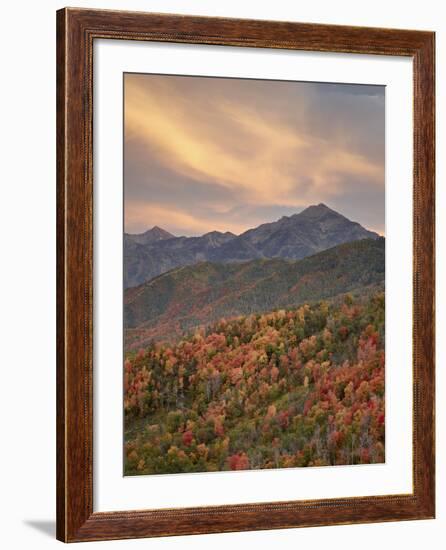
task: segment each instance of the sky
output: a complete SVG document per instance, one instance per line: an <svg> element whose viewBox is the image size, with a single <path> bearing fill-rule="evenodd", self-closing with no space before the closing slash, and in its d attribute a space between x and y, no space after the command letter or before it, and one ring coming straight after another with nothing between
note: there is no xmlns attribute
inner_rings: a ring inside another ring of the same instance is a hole
<svg viewBox="0 0 446 550"><path fill-rule="evenodd" d="M135 74L124 76L124 221L126 233L140 233L156 225L176 235L199 235L215 230L239 234L249 228L299 212L311 204L323 203L367 228L384 235L385 150L384 145L385 88L381 86Z"/></svg>

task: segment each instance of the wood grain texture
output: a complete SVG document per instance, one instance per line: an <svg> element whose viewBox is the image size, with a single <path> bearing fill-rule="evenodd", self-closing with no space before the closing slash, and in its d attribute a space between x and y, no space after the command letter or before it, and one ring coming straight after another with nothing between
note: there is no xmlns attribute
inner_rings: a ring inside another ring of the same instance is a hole
<svg viewBox="0 0 446 550"><path fill-rule="evenodd" d="M73 9L67 8L57 14L57 538L65 542L249 530L429 518L434 517L435 500L434 417L434 44L434 34L430 32L169 15ZM414 294L413 348L414 352L413 494L399 495L178 509L93 513L93 442L92 350L93 344L93 212L92 145L93 41L97 38L195 43L318 51L410 56L414 61Z"/></svg>

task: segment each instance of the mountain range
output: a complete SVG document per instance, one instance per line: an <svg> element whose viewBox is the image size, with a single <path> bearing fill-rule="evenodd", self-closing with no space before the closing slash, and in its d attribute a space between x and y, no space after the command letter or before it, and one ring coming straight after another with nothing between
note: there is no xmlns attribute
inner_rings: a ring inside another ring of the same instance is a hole
<svg viewBox="0 0 446 550"><path fill-rule="evenodd" d="M206 261L179 267L156 277L136 287L127 289L124 296L125 348L129 350L141 347L153 340L174 340L197 327L207 325L219 319L292 307L308 302L331 298L347 292L364 293L384 286L385 263L385 238L371 238L339 245L300 260L293 260L281 258L258 258L244 262L212 262ZM315 211L309 211L304 222ZM330 242L331 238L327 235L325 242ZM264 243L261 250L268 249ZM327 225L333 219L330 215ZM265 243L257 233L260 242ZM251 232L251 242L255 242ZM268 232L264 225L262 231Z"/></svg>
<svg viewBox="0 0 446 550"><path fill-rule="evenodd" d="M285 216L275 222L266 223L238 235L228 232L213 231L198 237L178 237L156 226L141 234L124 234L124 288L135 287L173 269L202 262L234 263L252 260L280 258L292 260L298 260L343 243L364 239L377 239L379 235L352 221L323 204L310 206L301 212L290 216Z"/></svg>

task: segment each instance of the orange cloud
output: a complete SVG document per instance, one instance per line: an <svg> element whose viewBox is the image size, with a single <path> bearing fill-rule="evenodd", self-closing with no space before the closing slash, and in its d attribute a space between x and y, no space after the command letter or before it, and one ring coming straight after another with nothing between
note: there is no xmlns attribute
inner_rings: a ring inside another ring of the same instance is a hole
<svg viewBox="0 0 446 550"><path fill-rule="evenodd" d="M209 231L210 229L223 232L230 231L238 235L248 228L245 223L236 223L229 220L224 220L220 221L205 213L199 218L192 215L179 208L175 208L171 206L167 207L159 204L151 203L150 204L132 201L128 201L125 206L125 214L126 218L129 222L126 227L126 231L132 233L137 233L142 231L147 228L147 220L156 220L156 224L165 227L177 227L176 234L181 233L180 227L187 227L190 234L203 234Z"/></svg>
<svg viewBox="0 0 446 550"><path fill-rule="evenodd" d="M341 172L360 176L365 175L374 179L377 185L382 185L383 179L382 167L359 155L338 147L333 143L306 135L305 131L298 132L273 116L264 113L262 117L247 105L236 105L228 102L216 103L216 112L208 122L196 117L199 106L176 96L174 91L157 83L152 86L145 86L134 77L126 82L125 126L127 140L140 139L173 170L184 176L194 178L204 182L211 181L230 188L239 190L242 195L249 195L253 201L264 205L275 201L284 204L296 204L296 198L290 198L290 193L307 174L319 189L323 188L328 195L335 195L340 191L333 187L334 174ZM249 144L249 154L240 153L240 145Z"/></svg>

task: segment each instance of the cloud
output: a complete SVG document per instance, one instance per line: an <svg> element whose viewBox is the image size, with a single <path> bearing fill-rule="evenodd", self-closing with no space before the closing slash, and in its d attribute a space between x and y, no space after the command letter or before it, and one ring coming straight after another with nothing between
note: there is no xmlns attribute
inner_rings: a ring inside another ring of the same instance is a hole
<svg viewBox="0 0 446 550"><path fill-rule="evenodd" d="M330 85L147 75L125 75L125 161L126 227L141 228L156 224L188 234L215 229L218 222L226 230L238 232L252 226L256 218L255 209L274 206L297 210L311 203L347 201L354 180L358 189L373 188L384 199L384 117L383 89L379 94L376 87L335 86ZM237 222L233 216L237 206L252 214ZM384 216L383 201L381 211L377 208L375 226ZM161 198L163 188L171 190Z"/></svg>
<svg viewBox="0 0 446 550"><path fill-rule="evenodd" d="M178 236L184 235L184 228L187 228L187 234L200 235L213 230L224 232L229 231L238 234L245 230L245 224L240 222L239 223L223 218L219 219L205 212L200 217L192 215L180 207L176 207L172 205L167 207L161 204L151 203L129 202L126 206L125 212L126 216L130 220L126 230L131 233L136 233L140 232L147 227L147 220L156 220L156 225L169 228L169 231Z"/></svg>

